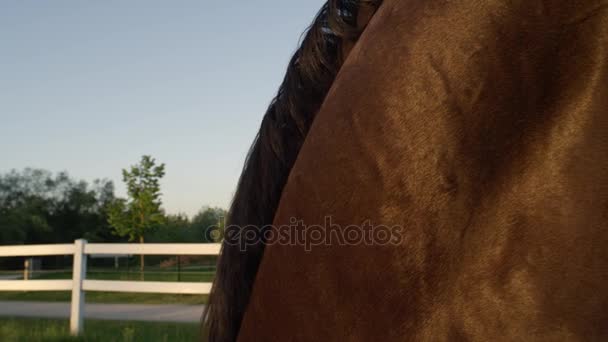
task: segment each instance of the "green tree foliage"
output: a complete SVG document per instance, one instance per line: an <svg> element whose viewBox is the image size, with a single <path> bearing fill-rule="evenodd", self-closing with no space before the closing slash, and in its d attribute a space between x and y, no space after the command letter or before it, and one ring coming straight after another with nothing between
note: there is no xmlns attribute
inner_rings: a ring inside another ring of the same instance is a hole
<svg viewBox="0 0 608 342"><path fill-rule="evenodd" d="M187 242L194 242L190 237L191 234L190 229L191 224L189 218L183 214L179 214L175 215L167 215L163 224L149 234L146 241L153 242L170 242L174 243Z"/></svg>
<svg viewBox="0 0 608 342"><path fill-rule="evenodd" d="M217 242L216 237L221 234L217 232L223 229L226 210L219 208L203 207L191 220L185 214L167 215L163 224L149 233L146 239L147 241L154 242L196 243L202 243Z"/></svg>
<svg viewBox="0 0 608 342"><path fill-rule="evenodd" d="M122 169L123 181L126 183L128 199L118 199L113 202L109 209L108 221L113 228L115 233L120 236L128 236L130 241L139 240L140 243L144 243L144 237L147 232L159 226L164 223L164 214L161 208L161 202L160 181L165 174L165 164L156 165L156 161L152 157L144 155L138 164L131 166L130 169ZM143 278L144 262L144 256L141 254L140 263L140 268Z"/></svg>
<svg viewBox="0 0 608 342"><path fill-rule="evenodd" d="M161 208L161 203L160 180L165 174L165 164L156 165L155 159L149 156L143 156L139 163L130 167L130 169L122 169L123 181L126 183L128 199L116 199L110 207L108 219L116 234L120 236L128 236L130 241L138 240L143 243L143 240L146 232L161 225L164 221L164 214Z"/></svg>
<svg viewBox="0 0 608 342"><path fill-rule="evenodd" d="M66 172L62 172L55 175L45 170L27 168L22 171L13 170L0 176L0 244L55 243L71 242L79 238L86 238L93 241L99 241L106 240L108 227L106 220L106 212L110 203L114 200L114 187L112 182L107 180L96 180L91 187L86 181L76 181L70 178Z"/></svg>
<svg viewBox="0 0 608 342"><path fill-rule="evenodd" d="M69 243L80 238L85 238L90 241L116 241L118 238L109 234L109 226L106 219L108 207L114 200L114 187L112 182L107 180L97 180L91 185L86 182L73 180L65 171L55 175L45 170L27 168L21 171L13 170L0 176L0 244Z"/></svg>
<svg viewBox="0 0 608 342"><path fill-rule="evenodd" d="M192 218L191 229L197 238L196 241L201 242L219 242L224 226L224 220L227 214L226 210L217 207L213 208L208 207L204 207Z"/></svg>

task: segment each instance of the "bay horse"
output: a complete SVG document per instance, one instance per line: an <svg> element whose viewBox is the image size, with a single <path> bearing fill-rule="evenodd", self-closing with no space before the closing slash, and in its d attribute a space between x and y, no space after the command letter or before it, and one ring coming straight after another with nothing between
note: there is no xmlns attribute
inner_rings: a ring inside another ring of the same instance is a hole
<svg viewBox="0 0 608 342"><path fill-rule="evenodd" d="M211 342L287 341L588 340L608 340L608 2L597 0L366 0L330 0L319 12L289 64L284 81L264 116L258 135L248 155L227 220L228 226L209 303L203 317L203 338ZM368 225L392 239L354 243L319 243L318 235ZM280 227L295 226L288 232L304 236L306 241L283 243ZM399 227L395 231L377 227Z"/></svg>

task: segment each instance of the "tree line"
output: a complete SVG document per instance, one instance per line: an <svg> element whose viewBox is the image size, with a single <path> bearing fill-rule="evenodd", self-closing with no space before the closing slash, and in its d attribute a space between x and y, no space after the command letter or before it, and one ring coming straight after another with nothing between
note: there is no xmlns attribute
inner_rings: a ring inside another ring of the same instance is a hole
<svg viewBox="0 0 608 342"><path fill-rule="evenodd" d="M116 197L114 183L106 179L98 179L91 183L73 178L66 172L53 173L47 170L27 168L23 170L12 170L0 175L0 245L36 244L45 243L72 243L75 239L84 238L91 242L117 242L138 241L161 242L214 242L209 231L218 228L226 211L221 208L204 207L192 219L183 214L166 214L161 205L159 180L164 174L164 165L155 165L154 159L145 155L140 162L129 169L123 170L123 177L126 183L128 192L127 198Z"/></svg>

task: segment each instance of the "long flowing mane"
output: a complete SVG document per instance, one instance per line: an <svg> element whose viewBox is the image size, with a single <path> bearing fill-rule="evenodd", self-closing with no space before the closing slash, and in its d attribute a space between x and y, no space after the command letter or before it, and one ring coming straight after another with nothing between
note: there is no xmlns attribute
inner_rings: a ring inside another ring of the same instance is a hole
<svg viewBox="0 0 608 342"><path fill-rule="evenodd" d="M344 59L344 49L356 41L362 30L357 24L357 13L363 5L375 10L382 0L329 0L321 9L306 33L288 66L285 77L275 97L264 115L259 132L248 154L226 222L228 227L241 227L235 236L244 236L244 227L257 227L247 231L247 241L258 241L243 250L239 244L223 243L214 283L202 321L203 339L212 342L236 340L260 261L264 252L263 227L272 223L286 181L314 118L335 78Z"/></svg>

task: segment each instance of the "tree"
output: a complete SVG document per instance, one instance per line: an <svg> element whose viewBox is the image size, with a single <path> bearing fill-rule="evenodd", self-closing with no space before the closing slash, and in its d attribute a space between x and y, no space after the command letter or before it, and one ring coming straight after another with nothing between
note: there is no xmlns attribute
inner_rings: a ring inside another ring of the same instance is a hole
<svg viewBox="0 0 608 342"><path fill-rule="evenodd" d="M75 239L98 235L99 232L108 231L107 217L105 213L107 206L114 197L114 190L112 182L107 180L95 180L92 188L87 182L74 180L65 172L61 172L54 175L46 170L26 168L22 171L13 170L5 174L0 174L0 244L47 243L62 243L71 242ZM92 241L100 241L92 237Z"/></svg>
<svg viewBox="0 0 608 342"><path fill-rule="evenodd" d="M92 241L108 241L117 240L116 236L110 235L106 212L108 205L114 197L114 190L112 182L107 180L96 180L92 187L86 182L73 179L65 172L54 174L45 170L27 168L21 171L14 170L0 175L0 244L69 243L79 238L86 238ZM62 257L47 256L42 258L44 267L63 267L66 259ZM0 259L0 267L19 267L20 258Z"/></svg>
<svg viewBox="0 0 608 342"><path fill-rule="evenodd" d="M139 240L140 243L144 243L144 239L145 233L163 223L164 219L164 214L161 208L161 204L160 180L165 174L165 164L156 165L156 160L149 156L144 155L139 163L130 167L130 170L122 169L123 179L127 188L128 199L118 199L113 202L108 211L108 222L114 228L114 233L120 236L128 236L130 241ZM144 269L144 255L140 255L140 269L142 280Z"/></svg>
<svg viewBox="0 0 608 342"><path fill-rule="evenodd" d="M193 233L195 234L195 240L199 242L219 242L220 239L223 232L224 219L227 214L226 210L216 207L217 208L204 207L193 217L191 225Z"/></svg>
<svg viewBox="0 0 608 342"><path fill-rule="evenodd" d="M190 235L190 221L187 215L183 214L170 214L165 217L164 223L147 236L147 240L153 242L164 242L181 243L194 242L189 239Z"/></svg>

